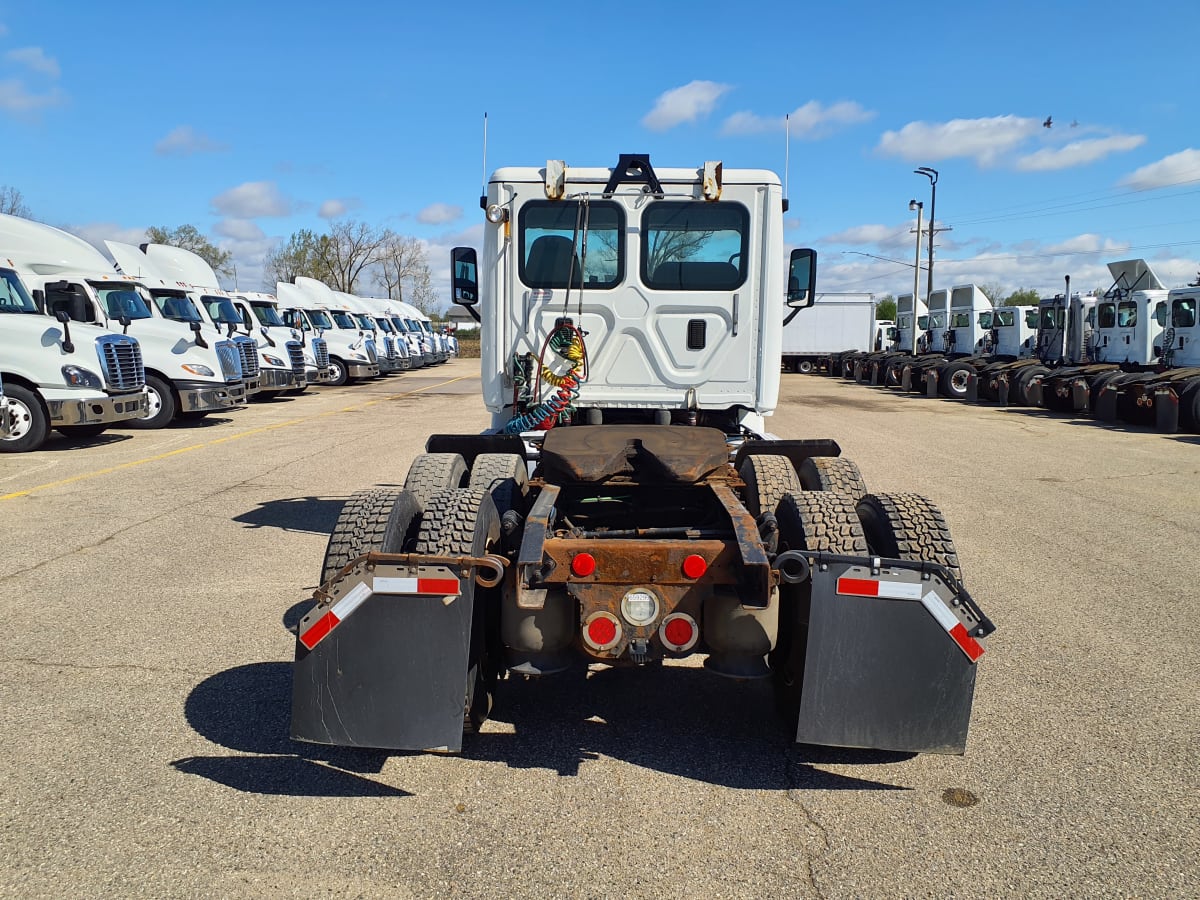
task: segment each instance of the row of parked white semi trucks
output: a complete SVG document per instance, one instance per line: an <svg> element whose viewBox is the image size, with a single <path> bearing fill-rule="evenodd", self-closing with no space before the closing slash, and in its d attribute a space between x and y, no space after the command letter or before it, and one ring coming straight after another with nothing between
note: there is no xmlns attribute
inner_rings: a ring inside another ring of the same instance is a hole
<svg viewBox="0 0 1200 900"><path fill-rule="evenodd" d="M1113 285L1101 295L1072 293L1068 277L1065 291L1036 305L994 308L979 289L972 284L932 292L928 304L908 293L897 298L897 321L886 351L845 353L831 360L830 372L856 381L935 397L1039 407L1063 413L1091 414L1100 420L1155 427L1162 432L1200 431L1200 324L1197 319L1200 285L1167 290L1144 259L1108 263Z"/></svg>
<svg viewBox="0 0 1200 900"><path fill-rule="evenodd" d="M332 290L321 281L302 277L276 286L276 294L222 290L210 265L190 251L161 244L134 245L104 241L116 265L95 247L75 235L23 218L0 216L0 453L39 449L53 429L76 439L96 436L111 426L154 428L243 406L250 400L302 392L311 384L339 385L445 361L456 349L454 339L435 330L428 316L408 304L388 299L359 297Z"/></svg>

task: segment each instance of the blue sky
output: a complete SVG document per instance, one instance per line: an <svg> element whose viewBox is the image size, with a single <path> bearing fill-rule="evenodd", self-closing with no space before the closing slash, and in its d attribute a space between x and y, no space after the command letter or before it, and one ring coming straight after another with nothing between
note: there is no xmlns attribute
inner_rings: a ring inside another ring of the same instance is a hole
<svg viewBox="0 0 1200 900"><path fill-rule="evenodd" d="M1068 273L1077 287L1106 286L1105 261L1144 255L1170 287L1194 279L1200 266L1200 110L1196 53L1200 8L1194 2L1128 3L886 4L706 3L648 5L308 3L98 4L0 1L0 116L4 131L0 183L19 188L37 218L89 237L138 241L145 226L192 223L234 253L242 288L260 288L262 255L291 232L346 215L423 239L440 284L453 244L480 242L481 115L489 113L488 168L565 159L569 165L611 165L621 152L648 152L659 166L698 166L707 159L780 171L784 163L783 115L792 114L788 243L816 247L821 255L819 289L901 292L912 288L912 198L929 203L929 182L911 172L921 164L938 168L938 238L935 287L971 281L1056 290Z"/></svg>

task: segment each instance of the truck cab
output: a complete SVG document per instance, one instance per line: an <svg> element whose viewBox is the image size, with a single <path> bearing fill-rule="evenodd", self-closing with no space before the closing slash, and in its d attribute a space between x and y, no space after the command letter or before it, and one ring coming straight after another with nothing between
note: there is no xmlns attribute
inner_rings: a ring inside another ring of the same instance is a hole
<svg viewBox="0 0 1200 900"><path fill-rule="evenodd" d="M0 394L0 452L24 452L39 449L53 428L70 437L93 437L112 425L145 416L148 406L141 349L137 339L109 329L73 320L71 312L83 319L81 297L73 310L60 310L56 316L46 315L31 296L11 259L0 260L0 377L8 386Z"/></svg>
<svg viewBox="0 0 1200 900"><path fill-rule="evenodd" d="M330 384L336 386L360 380L378 377L380 373L377 351L374 341L347 310L343 309L332 289L319 280L301 276L296 278L295 286L300 292L304 309L327 323L323 336L328 346L330 357Z"/></svg>

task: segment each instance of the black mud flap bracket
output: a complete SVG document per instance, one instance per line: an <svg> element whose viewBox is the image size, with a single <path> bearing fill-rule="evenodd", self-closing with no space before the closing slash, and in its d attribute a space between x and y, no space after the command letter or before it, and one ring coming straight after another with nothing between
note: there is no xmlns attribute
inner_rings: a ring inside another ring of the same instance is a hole
<svg viewBox="0 0 1200 900"><path fill-rule="evenodd" d="M1179 416L1180 398L1171 386L1159 386L1154 389L1155 424L1158 431L1166 433L1177 433L1179 429Z"/></svg>
<svg viewBox="0 0 1200 900"><path fill-rule="evenodd" d="M291 738L317 744L404 750L461 750L476 578L489 583L503 573L503 561L494 557L401 563L380 561L401 555L371 554L353 562L317 594L319 603L302 618L297 630L296 658L293 671Z"/></svg>
<svg viewBox="0 0 1200 900"><path fill-rule="evenodd" d="M863 560L829 554L811 555L811 604L796 742L822 745L913 752L961 754L965 751L978 660L985 650L981 642L995 627L945 569L934 564L894 560Z"/></svg>

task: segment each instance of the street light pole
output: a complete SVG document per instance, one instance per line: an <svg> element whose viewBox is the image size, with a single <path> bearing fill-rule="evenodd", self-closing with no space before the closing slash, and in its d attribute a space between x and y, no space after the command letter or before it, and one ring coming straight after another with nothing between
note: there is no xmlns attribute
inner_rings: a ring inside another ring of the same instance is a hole
<svg viewBox="0 0 1200 900"><path fill-rule="evenodd" d="M915 262L914 267L914 289L912 299L911 347L909 352L915 356L917 352L917 307L920 283L920 265L922 226L922 215L923 203L915 200L910 201L909 210L915 210L917 214Z"/></svg>
<svg viewBox="0 0 1200 900"><path fill-rule="evenodd" d="M920 167L913 172L929 178L931 185L931 211L929 221L927 294L926 301L928 306L933 288L934 240L936 229L935 224L936 202L936 186L938 179L938 171L930 167Z"/></svg>

